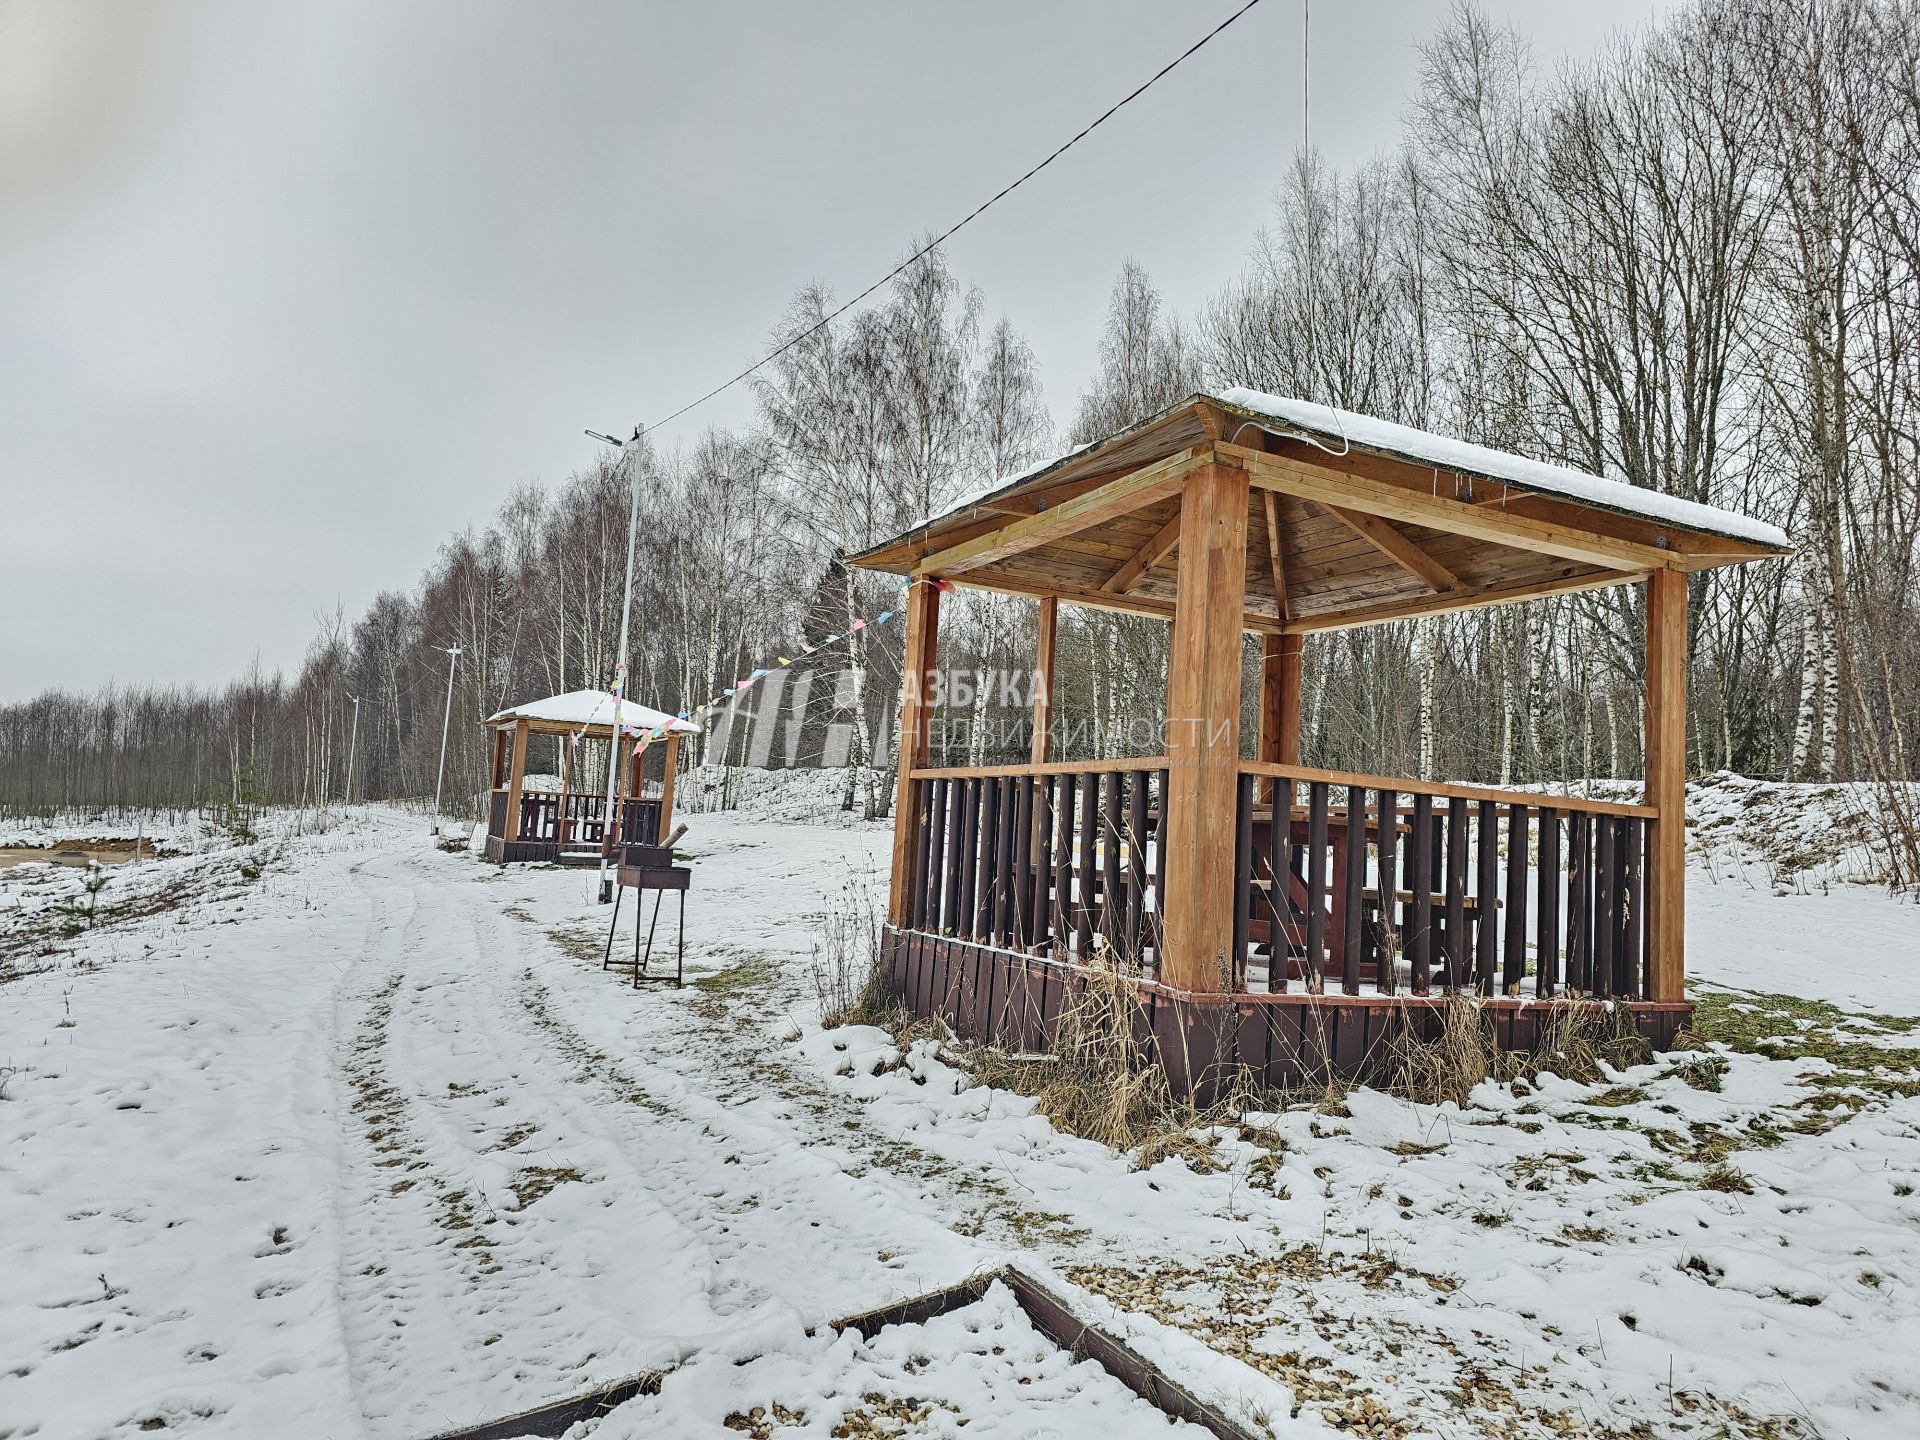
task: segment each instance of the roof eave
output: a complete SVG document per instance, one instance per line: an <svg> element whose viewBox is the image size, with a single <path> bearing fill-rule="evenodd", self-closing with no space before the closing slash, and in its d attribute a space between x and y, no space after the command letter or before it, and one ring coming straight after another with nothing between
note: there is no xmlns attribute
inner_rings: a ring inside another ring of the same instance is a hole
<svg viewBox="0 0 1920 1440"><path fill-rule="evenodd" d="M907 573L919 555L904 555L894 562L889 552L910 550L926 541L936 529L951 523L994 514L993 503L1045 487L1062 467L1084 465L1096 472L1098 457L1188 409L1210 404L1223 409L1215 397L1198 392L1093 444L1063 455L1045 466L885 540L845 559L845 563L855 567Z"/></svg>

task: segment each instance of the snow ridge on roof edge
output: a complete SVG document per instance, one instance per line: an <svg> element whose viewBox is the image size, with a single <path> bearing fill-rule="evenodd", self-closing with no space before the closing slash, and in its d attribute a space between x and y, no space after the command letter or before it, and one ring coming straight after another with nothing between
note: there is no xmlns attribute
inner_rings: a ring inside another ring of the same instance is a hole
<svg viewBox="0 0 1920 1440"><path fill-rule="evenodd" d="M1553 494L1675 526L1787 550L1792 546L1784 530L1757 518L1566 467L1527 458L1310 401L1272 395L1242 387L1231 387L1207 397L1230 409L1284 423L1323 437L1435 466Z"/></svg>

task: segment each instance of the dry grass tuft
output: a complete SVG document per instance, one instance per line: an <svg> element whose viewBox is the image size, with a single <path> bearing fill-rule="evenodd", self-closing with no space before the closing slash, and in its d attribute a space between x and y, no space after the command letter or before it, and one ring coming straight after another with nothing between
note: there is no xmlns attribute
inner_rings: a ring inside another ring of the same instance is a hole
<svg viewBox="0 0 1920 1440"><path fill-rule="evenodd" d="M826 908L811 952L809 969L823 1026L832 1028L848 1024L879 1024L892 1029L898 1008L892 997L881 948L882 914L868 878L853 874Z"/></svg>
<svg viewBox="0 0 1920 1440"><path fill-rule="evenodd" d="M1507 1059L1496 1047L1491 1029L1478 1002L1471 996L1457 993L1449 998L1443 1013L1441 1033L1434 1041L1420 1041L1410 1017L1404 1015L1390 1040L1384 1086L1393 1093L1418 1102L1435 1105L1448 1101L1464 1106L1474 1087L1499 1074Z"/></svg>
<svg viewBox="0 0 1920 1440"><path fill-rule="evenodd" d="M1508 1084L1533 1081L1548 1072L1586 1085L1606 1082L1609 1068L1620 1070L1649 1062L1653 1050L1623 1010L1570 1002L1553 1004L1539 1023L1538 1042L1531 1054L1501 1049L1479 997L1458 993L1447 999L1440 1036L1429 1042L1418 1038L1411 1018L1402 1016L1400 1029L1388 1042L1387 1060L1381 1083L1390 1092L1421 1103L1465 1105L1474 1087L1489 1079Z"/></svg>
<svg viewBox="0 0 1920 1440"><path fill-rule="evenodd" d="M1012 1056L990 1047L978 1047L966 1059L979 1083L1032 1096L1057 1130L1099 1142L1119 1151L1138 1151L1137 1164L1140 1169L1177 1154L1201 1171L1218 1168L1210 1141L1190 1132L1229 1122L1253 1102L1251 1090L1234 1090L1204 1107L1175 1095L1147 1037L1150 1032L1137 982L1111 965L1089 971L1068 996L1056 1021L1051 1049L1042 1056Z"/></svg>

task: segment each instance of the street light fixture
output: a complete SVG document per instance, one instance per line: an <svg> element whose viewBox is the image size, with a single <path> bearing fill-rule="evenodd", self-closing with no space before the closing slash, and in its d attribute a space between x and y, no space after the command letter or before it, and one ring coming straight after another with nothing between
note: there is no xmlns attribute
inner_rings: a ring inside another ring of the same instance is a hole
<svg viewBox="0 0 1920 1440"><path fill-rule="evenodd" d="M449 647L437 646L433 648L449 655L449 675L443 724L443 738L441 748L434 806L434 817L432 833L437 836L440 832L441 801L450 722L451 704L457 660L463 648L457 643Z"/></svg>

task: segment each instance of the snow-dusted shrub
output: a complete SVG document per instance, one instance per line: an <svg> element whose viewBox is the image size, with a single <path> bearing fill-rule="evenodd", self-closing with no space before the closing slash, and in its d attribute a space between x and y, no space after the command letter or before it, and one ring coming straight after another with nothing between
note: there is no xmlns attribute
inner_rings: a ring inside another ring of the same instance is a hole
<svg viewBox="0 0 1920 1440"><path fill-rule="evenodd" d="M851 875L823 913L810 955L809 973L814 987L822 1024L829 1028L847 1024L874 1024L887 1026L897 1005L893 1001L881 954L881 911L869 880L862 874Z"/></svg>

